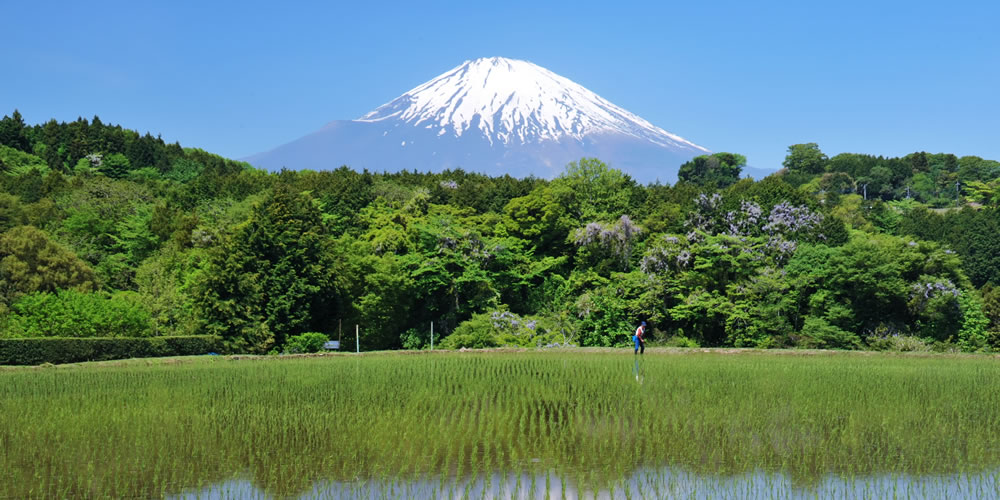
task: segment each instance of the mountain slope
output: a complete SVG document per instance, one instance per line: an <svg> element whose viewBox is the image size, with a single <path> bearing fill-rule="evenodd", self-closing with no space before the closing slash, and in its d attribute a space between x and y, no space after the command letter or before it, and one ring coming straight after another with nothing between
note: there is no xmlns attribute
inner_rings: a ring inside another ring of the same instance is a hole
<svg viewBox="0 0 1000 500"><path fill-rule="evenodd" d="M248 157L247 161L262 168L334 168L342 164L361 169L397 171L401 169L438 170L459 167L495 175L535 176L550 177L561 171L565 164L585 156L597 157L643 181L675 181L678 165L709 150L659 128L573 82L529 62L498 58L471 60L409 91L356 120L335 121L316 132L268 152Z"/></svg>

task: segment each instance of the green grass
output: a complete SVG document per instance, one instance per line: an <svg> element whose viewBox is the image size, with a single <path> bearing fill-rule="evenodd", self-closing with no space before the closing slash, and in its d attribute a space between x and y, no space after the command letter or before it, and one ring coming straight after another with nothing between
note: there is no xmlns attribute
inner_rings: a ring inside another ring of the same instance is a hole
<svg viewBox="0 0 1000 500"><path fill-rule="evenodd" d="M666 466L704 476L736 477L761 471L780 474L807 488L832 474L847 478L889 475L938 476L995 470L1000 464L1000 363L996 358L881 355L667 354L646 352L637 381L632 350L612 352L563 351L549 352L394 354L281 359L209 358L150 364L140 362L0 371L0 498L49 498L156 497L243 477L273 496L291 496L309 492L318 480L354 484L430 480L443 485L455 477L489 480L497 473L526 473L532 478L552 477L585 490L610 489L637 471Z"/></svg>

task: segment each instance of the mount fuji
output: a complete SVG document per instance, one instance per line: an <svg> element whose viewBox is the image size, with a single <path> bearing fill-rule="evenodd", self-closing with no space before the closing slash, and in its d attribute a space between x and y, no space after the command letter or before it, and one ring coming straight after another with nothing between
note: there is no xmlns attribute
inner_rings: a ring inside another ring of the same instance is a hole
<svg viewBox="0 0 1000 500"><path fill-rule="evenodd" d="M568 162L594 156L641 182L676 181L679 165L695 156L711 153L707 149L660 128L596 95L582 86L530 62L494 57L468 61L354 120L335 120L316 132L271 150L244 159L259 168L330 169L343 165L375 171L397 171L401 170L436 171L456 168L496 175L555 177Z"/></svg>

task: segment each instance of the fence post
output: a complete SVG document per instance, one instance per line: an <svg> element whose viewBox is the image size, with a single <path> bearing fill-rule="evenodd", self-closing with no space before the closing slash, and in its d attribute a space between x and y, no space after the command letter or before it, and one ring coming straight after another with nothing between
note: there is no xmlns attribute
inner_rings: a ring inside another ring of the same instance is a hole
<svg viewBox="0 0 1000 500"><path fill-rule="evenodd" d="M358 353L360 352L359 345L359 325L356 324L356 353Z"/></svg>
<svg viewBox="0 0 1000 500"><path fill-rule="evenodd" d="M430 349L433 350L433 332L434 334L433 325L433 321L431 321L430 326Z"/></svg>

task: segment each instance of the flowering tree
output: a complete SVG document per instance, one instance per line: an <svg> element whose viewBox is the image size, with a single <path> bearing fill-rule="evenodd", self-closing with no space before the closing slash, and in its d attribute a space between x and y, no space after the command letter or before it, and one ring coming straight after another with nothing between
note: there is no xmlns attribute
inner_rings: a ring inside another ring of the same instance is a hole
<svg viewBox="0 0 1000 500"><path fill-rule="evenodd" d="M583 228L577 230L574 235L574 242L580 247L595 245L609 251L620 258L623 270L628 270L633 246L638 235L642 233L642 228L634 223L628 215L622 215L615 224L605 224L598 222L590 222Z"/></svg>

